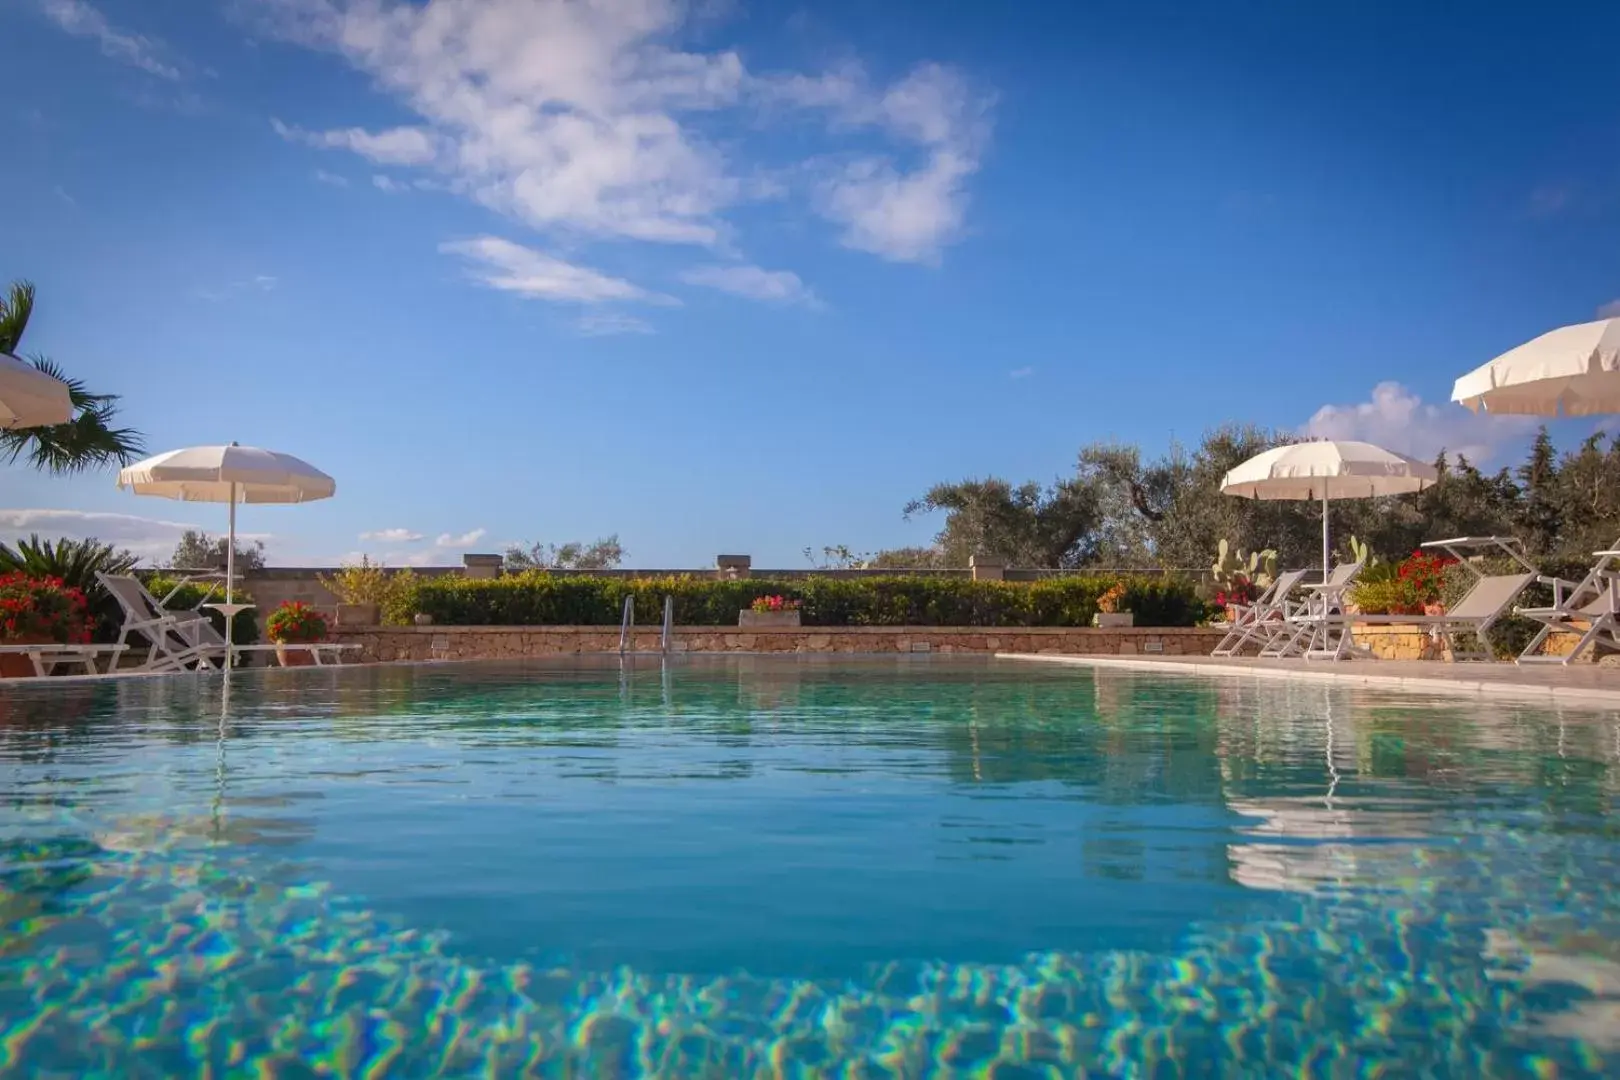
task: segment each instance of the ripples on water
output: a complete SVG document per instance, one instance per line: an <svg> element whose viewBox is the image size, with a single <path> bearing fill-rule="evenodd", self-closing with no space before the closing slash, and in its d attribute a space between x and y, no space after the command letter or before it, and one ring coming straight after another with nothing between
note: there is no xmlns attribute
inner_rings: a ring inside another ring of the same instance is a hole
<svg viewBox="0 0 1620 1080"><path fill-rule="evenodd" d="M1615 716L1268 683L1207 682L932 659L844 664L739 659L622 669L615 665L388 667L238 674L226 700L218 679L173 678L0 691L0 1076L797 1076L1354 1075L1561 1076L1620 1075L1620 722Z"/></svg>

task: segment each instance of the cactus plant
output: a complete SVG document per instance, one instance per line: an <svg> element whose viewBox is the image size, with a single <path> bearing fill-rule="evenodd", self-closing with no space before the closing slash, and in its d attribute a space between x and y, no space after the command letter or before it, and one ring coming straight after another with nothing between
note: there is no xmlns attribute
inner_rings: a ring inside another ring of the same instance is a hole
<svg viewBox="0 0 1620 1080"><path fill-rule="evenodd" d="M1360 562L1363 566L1364 571L1379 565L1383 562L1379 557L1371 552L1369 546L1351 534L1348 541L1351 562Z"/></svg>
<svg viewBox="0 0 1620 1080"><path fill-rule="evenodd" d="M1223 539L1218 542L1217 557L1211 568L1213 580L1222 591L1229 591L1238 578L1244 579L1261 592L1272 584L1277 572L1277 556L1275 551L1270 549L1252 552L1232 548L1227 540Z"/></svg>

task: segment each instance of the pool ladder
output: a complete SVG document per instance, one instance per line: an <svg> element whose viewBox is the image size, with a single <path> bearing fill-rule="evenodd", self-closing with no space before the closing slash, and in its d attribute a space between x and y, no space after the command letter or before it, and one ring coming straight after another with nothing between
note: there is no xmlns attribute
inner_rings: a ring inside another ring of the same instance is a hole
<svg viewBox="0 0 1620 1080"><path fill-rule="evenodd" d="M634 618L634 598L626 595L622 611L619 650L621 656L630 651L633 644ZM666 655L671 651L673 631L674 613L673 595L666 595L664 603L662 628L660 638L660 653Z"/></svg>

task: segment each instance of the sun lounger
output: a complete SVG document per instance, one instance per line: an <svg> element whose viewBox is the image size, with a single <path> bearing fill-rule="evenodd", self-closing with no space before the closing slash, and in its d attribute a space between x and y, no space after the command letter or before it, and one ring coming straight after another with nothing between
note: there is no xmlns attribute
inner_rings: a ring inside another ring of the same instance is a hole
<svg viewBox="0 0 1620 1080"><path fill-rule="evenodd" d="M1232 605L1233 618L1224 624L1227 634L1211 652L1212 656L1236 656L1252 641L1263 647L1279 629L1283 628L1289 615L1299 604L1290 597L1309 571L1295 570L1281 573L1267 590L1250 605Z"/></svg>
<svg viewBox="0 0 1620 1080"><path fill-rule="evenodd" d="M127 649L126 645L76 644L45 643L45 644L10 645L0 646L0 653L27 655L32 662L36 677L46 677L54 674L55 668L60 665L80 665L85 675L104 674L97 670L96 661L103 656L107 656L107 673L115 669L119 658Z"/></svg>
<svg viewBox="0 0 1620 1080"><path fill-rule="evenodd" d="M279 649L309 652L316 665L323 666L330 661L341 662L342 652L356 650L360 646L331 643L312 643L248 645L228 644L224 636L203 613L193 610L170 611L162 606L134 576L98 573L98 578L119 603L126 617L119 636L119 645L126 645L131 635L136 635L149 643L147 661L137 669L144 672L223 668L228 653L234 660L245 654L265 653Z"/></svg>
<svg viewBox="0 0 1620 1080"><path fill-rule="evenodd" d="M1327 617L1342 611L1345 604L1345 595L1363 568L1364 560L1337 565L1326 581L1302 586L1309 594L1304 602L1276 631L1260 652L1261 657L1276 658L1302 656L1315 647Z"/></svg>
<svg viewBox="0 0 1620 1080"><path fill-rule="evenodd" d="M1540 581L1553 587L1554 599L1551 608L1518 609L1518 614L1543 624L1516 661L1521 664L1549 663L1570 664L1588 648L1600 643L1620 649L1620 549L1594 552L1598 561L1579 583L1544 576ZM1580 634L1572 651L1565 655L1543 655L1541 651L1553 633Z"/></svg>
<svg viewBox="0 0 1620 1080"><path fill-rule="evenodd" d="M1511 611L1516 598L1538 577L1535 567L1524 558L1516 539L1504 537L1463 537L1424 543L1422 548L1444 551L1475 576L1472 587L1447 612L1438 615L1333 613L1323 618L1318 645L1306 651L1306 659L1344 660L1357 651L1353 638L1355 626L1421 626L1445 641L1454 661L1494 661L1490 630ZM1516 561L1523 569L1522 573L1486 575L1479 569L1477 556L1488 553L1501 555ZM1476 639L1477 647L1467 643L1469 635Z"/></svg>

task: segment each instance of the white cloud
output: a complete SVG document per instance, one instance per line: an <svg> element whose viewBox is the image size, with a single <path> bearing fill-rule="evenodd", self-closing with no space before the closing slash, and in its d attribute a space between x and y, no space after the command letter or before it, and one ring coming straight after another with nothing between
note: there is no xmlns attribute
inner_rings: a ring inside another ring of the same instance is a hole
<svg viewBox="0 0 1620 1080"><path fill-rule="evenodd" d="M479 283L491 288L549 301L594 304L609 301L632 301L673 304L673 299L651 293L628 281L606 275L586 267L575 265L504 239L490 235L439 245L442 252L459 256L470 262L469 273Z"/></svg>
<svg viewBox="0 0 1620 1080"><path fill-rule="evenodd" d="M459 535L447 533L440 534L433 543L435 547L441 549L455 549L468 547L475 544L487 534L487 530L483 528L475 528Z"/></svg>
<svg viewBox="0 0 1620 1080"><path fill-rule="evenodd" d="M1350 405L1325 405L1300 429L1302 434L1312 437L1363 441L1429 461L1443 450L1450 456L1464 455L1476 463L1489 461L1501 447L1533 430L1537 422L1534 418L1476 415L1459 406L1429 404L1399 382L1387 381L1375 386L1368 401Z"/></svg>
<svg viewBox="0 0 1620 1080"><path fill-rule="evenodd" d="M345 177L320 169L316 169L313 174L317 181L334 186L346 188L350 186L350 181Z"/></svg>
<svg viewBox="0 0 1620 1080"><path fill-rule="evenodd" d="M402 183L389 176L381 174L372 175L372 184L379 190L390 193L398 193L408 190L408 185Z"/></svg>
<svg viewBox="0 0 1620 1080"><path fill-rule="evenodd" d="M1620 317L1620 299L1615 299L1600 306L1597 310L1596 315L1599 319Z"/></svg>
<svg viewBox="0 0 1620 1080"><path fill-rule="evenodd" d="M818 302L814 294L795 273L788 271L770 271L753 265L705 265L690 268L679 275L682 281L690 284L714 289L750 299L786 304L796 303L815 306Z"/></svg>
<svg viewBox="0 0 1620 1080"><path fill-rule="evenodd" d="M1009 372L1009 378L1016 380L1026 379L1031 376L1036 372L1034 366L1026 366L1014 369Z"/></svg>
<svg viewBox="0 0 1620 1080"><path fill-rule="evenodd" d="M147 561L157 563L166 563L185 531L200 528L196 524L184 523L125 514L51 509L0 510L0 535L15 539L37 534L43 539L66 537L83 540L92 538L128 550ZM239 541L271 540L271 534L238 533ZM212 535L221 531L217 527L201 527Z"/></svg>
<svg viewBox="0 0 1620 1080"><path fill-rule="evenodd" d="M930 261L963 230L968 179L977 169L989 129L988 102L951 68L925 63L891 87L876 86L855 66L823 75L755 74L729 49L694 50L687 43L694 5L678 0L436 0L430 5L394 0L252 0L269 30L283 37L339 55L416 115L419 124L376 133L358 127L313 133L277 123L285 137L325 147L341 147L394 164L432 167L457 192L542 230L642 241L723 246L734 231L724 212L749 198L774 197L774 185L758 183L759 165L738 163L746 143L736 122L714 125L725 137L709 137L711 116L788 105L824 113L834 135L859 133L867 146L858 160L826 159L808 174L821 177L808 193L822 214L840 226L845 244L895 260ZM890 147L869 145L874 133Z"/></svg>
<svg viewBox="0 0 1620 1080"><path fill-rule="evenodd" d="M437 157L434 142L425 130L413 127L399 127L373 133L357 127L323 132L312 132L288 125L277 119L271 119L271 127L284 139L303 143L320 148L349 150L379 164L407 166L429 164Z"/></svg>
<svg viewBox="0 0 1620 1080"><path fill-rule="evenodd" d="M820 212L844 227L843 244L896 261L937 262L943 247L959 237L967 210L966 182L978 169L989 132L989 99L974 93L958 72L937 64L923 64L879 96L868 90L864 74L856 67L816 79L795 79L773 85L778 99L802 107L828 109L839 123L857 127L876 127L920 150L922 160L907 169L891 155L870 155L848 163L822 182L818 200Z"/></svg>
<svg viewBox="0 0 1620 1080"><path fill-rule="evenodd" d="M63 30L70 34L95 40L104 55L164 79L177 80L182 76L179 68L163 59L166 50L160 42L144 36L119 30L112 26L100 10L84 0L42 0L41 7L45 14Z"/></svg>
<svg viewBox="0 0 1620 1080"><path fill-rule="evenodd" d="M413 543L423 539L423 534L404 528L389 528L380 530L366 532L359 534L359 539L363 541L373 541L395 543Z"/></svg>
<svg viewBox="0 0 1620 1080"><path fill-rule="evenodd" d="M597 337L627 334L652 334L654 328L644 320L628 314L600 310L584 312L577 321L576 328L579 334L586 337Z"/></svg>

